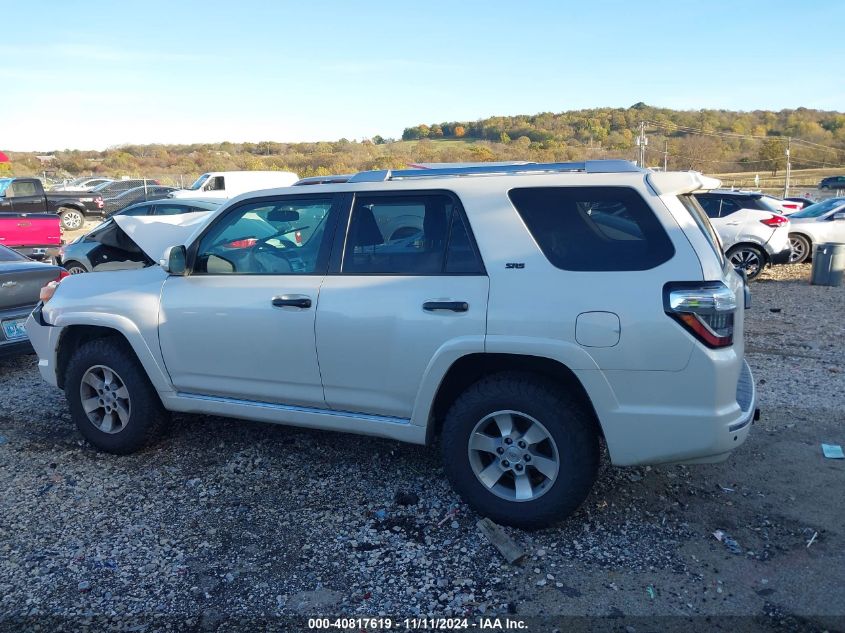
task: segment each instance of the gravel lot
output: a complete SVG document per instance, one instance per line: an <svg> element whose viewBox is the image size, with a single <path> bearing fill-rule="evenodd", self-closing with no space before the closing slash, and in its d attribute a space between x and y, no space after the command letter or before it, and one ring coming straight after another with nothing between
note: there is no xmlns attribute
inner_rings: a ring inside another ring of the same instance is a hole
<svg viewBox="0 0 845 633"><path fill-rule="evenodd" d="M745 444L724 464L624 469L604 467L592 496L576 515L559 527L536 532L508 531L529 554L521 565L510 566L476 530L477 516L461 504L444 479L436 450L376 439L193 416L177 416L167 437L155 447L127 458L99 454L83 442L72 425L62 394L40 381L33 356L0 360L0 630L81 625L86 617L117 630L201 629L229 631L260 620L283 630L301 630L280 616L307 614L361 615L494 614L537 619L537 630L553 631L557 617L572 615L605 616L610 630L634 631L722 627L726 630L845 630L845 537L843 523L845 460L823 459L819 443L845 444L845 374L842 367L845 288L810 287L808 264L771 270L752 285L753 307L747 314L748 357L758 384L763 417ZM716 540L715 530L724 531L737 545ZM705 616L747 616L728 621Z"/></svg>

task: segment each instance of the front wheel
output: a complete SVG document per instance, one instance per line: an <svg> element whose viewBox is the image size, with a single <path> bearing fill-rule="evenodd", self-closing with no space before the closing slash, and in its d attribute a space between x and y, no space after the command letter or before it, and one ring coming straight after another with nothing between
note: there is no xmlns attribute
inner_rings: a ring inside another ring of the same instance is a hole
<svg viewBox="0 0 845 633"><path fill-rule="evenodd" d="M73 260L64 263L63 266L68 272L69 274L73 275L86 273L89 271L80 263Z"/></svg>
<svg viewBox="0 0 845 633"><path fill-rule="evenodd" d="M727 254L729 260L736 269L745 271L746 277L749 281L756 279L766 266L766 259L762 250L756 246L750 245L739 245L729 250Z"/></svg>
<svg viewBox="0 0 845 633"><path fill-rule="evenodd" d="M796 234L789 234L789 240L792 251L790 257L790 263L798 264L807 261L810 257L812 247L809 239L802 235Z"/></svg>
<svg viewBox="0 0 845 633"><path fill-rule="evenodd" d="M66 230L72 231L80 229L84 224L84 214L76 209L63 207L59 210L59 214L62 228Z"/></svg>
<svg viewBox="0 0 845 633"><path fill-rule="evenodd" d="M598 437L592 413L582 403L542 377L528 373L505 372L484 378L472 386L459 397L448 412L441 437L441 448L445 471L455 489L472 508L499 523L524 528L545 527L572 514L588 496L596 477L599 461Z"/></svg>
<svg viewBox="0 0 845 633"><path fill-rule="evenodd" d="M137 451L157 437L168 417L158 395L128 344L117 338L102 338L85 343L74 351L68 364L64 386L72 417L82 435L98 449L115 454L127 454Z"/></svg>

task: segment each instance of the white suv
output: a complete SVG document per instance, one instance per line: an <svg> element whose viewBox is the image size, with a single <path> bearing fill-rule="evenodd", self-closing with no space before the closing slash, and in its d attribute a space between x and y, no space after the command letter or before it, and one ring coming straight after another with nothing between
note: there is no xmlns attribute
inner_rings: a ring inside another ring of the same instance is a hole
<svg viewBox="0 0 845 633"><path fill-rule="evenodd" d="M792 251L789 235L789 218L782 213L782 209L773 197L758 193L735 190L712 190L695 194L696 198L709 217L719 236L727 256L737 269L744 270L749 280L754 280L768 265L789 264Z"/></svg>
<svg viewBox="0 0 845 633"><path fill-rule="evenodd" d="M26 323L45 381L64 389L78 430L96 447L114 453L136 452L154 437L170 411L199 413L381 436L424 445L439 438L446 474L469 505L500 523L528 527L544 526L571 514L586 498L596 477L602 439L615 465L721 461L745 440L756 412L754 383L743 353L743 313L748 289L720 251L715 233L691 193L720 183L693 173L653 173L621 160L580 163L476 166L361 173L339 182L250 193L225 204L191 237L165 250L160 236L147 240L141 218L123 218L121 226L160 266L67 278ZM407 236L385 235L381 228L413 216Z"/></svg>

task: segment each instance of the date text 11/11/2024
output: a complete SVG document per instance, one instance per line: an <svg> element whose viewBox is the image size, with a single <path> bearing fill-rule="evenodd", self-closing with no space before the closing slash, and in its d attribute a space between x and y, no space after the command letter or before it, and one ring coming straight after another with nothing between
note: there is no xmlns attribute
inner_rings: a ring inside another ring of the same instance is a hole
<svg viewBox="0 0 845 633"><path fill-rule="evenodd" d="M308 628L314 630L425 630L481 630L490 631L527 630L528 626L525 621L512 618L488 617L480 617L475 619L463 618L448 618L420 617L395 619L386 617L341 617L337 618L308 618Z"/></svg>

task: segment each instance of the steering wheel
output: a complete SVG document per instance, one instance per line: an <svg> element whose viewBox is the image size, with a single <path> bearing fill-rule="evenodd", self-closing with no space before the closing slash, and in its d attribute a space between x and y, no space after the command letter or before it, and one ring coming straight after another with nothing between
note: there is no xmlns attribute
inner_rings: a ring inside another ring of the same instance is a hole
<svg viewBox="0 0 845 633"><path fill-rule="evenodd" d="M292 268L288 260L283 254L290 249L296 249L297 245L292 241L276 236L270 236L270 237L258 240L248 252L248 263L250 268L264 273L274 273L283 274L292 272ZM283 249L270 246L267 242L271 239L277 239L283 247Z"/></svg>

